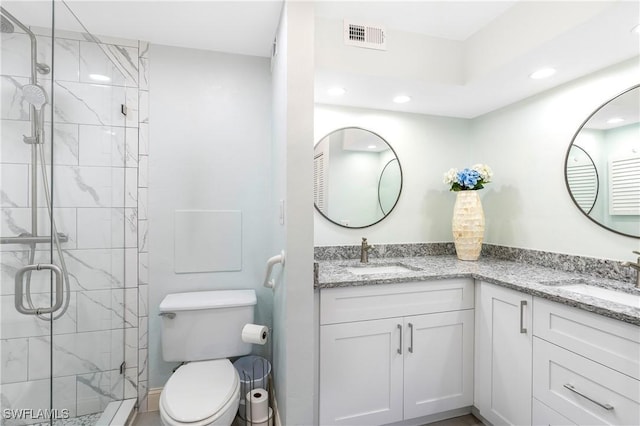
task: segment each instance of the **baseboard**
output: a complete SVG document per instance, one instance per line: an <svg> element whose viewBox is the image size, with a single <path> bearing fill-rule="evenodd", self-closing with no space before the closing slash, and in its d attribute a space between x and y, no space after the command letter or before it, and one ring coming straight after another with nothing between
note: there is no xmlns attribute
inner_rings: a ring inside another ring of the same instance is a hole
<svg viewBox="0 0 640 426"><path fill-rule="evenodd" d="M148 390L147 399L147 411L159 411L159 406L160 396L162 389L163 388L152 388Z"/></svg>
<svg viewBox="0 0 640 426"><path fill-rule="evenodd" d="M445 420L469 414L472 412L472 407L462 407L464 408L459 408L418 418L411 419L393 423L387 426L416 426L425 425L431 423Z"/></svg>
<svg viewBox="0 0 640 426"><path fill-rule="evenodd" d="M489 426L493 426L493 424L484 418L480 413L477 407L476 406L472 406L471 409L471 413L483 423L484 425Z"/></svg>

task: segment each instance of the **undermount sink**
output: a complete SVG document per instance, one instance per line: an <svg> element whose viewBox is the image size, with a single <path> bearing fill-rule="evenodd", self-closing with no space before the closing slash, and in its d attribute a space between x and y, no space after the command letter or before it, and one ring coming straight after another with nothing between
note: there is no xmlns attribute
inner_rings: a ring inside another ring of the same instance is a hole
<svg viewBox="0 0 640 426"><path fill-rule="evenodd" d="M637 308L640 308L640 295L626 293L621 291L618 291L581 283L572 283L569 280L566 285L562 285L554 284L562 289L583 295L596 298Z"/></svg>
<svg viewBox="0 0 640 426"><path fill-rule="evenodd" d="M367 265L350 267L346 267L347 271L354 274L359 275L383 274L396 273L407 272L415 270L402 264L395 263L397 264L371 264Z"/></svg>

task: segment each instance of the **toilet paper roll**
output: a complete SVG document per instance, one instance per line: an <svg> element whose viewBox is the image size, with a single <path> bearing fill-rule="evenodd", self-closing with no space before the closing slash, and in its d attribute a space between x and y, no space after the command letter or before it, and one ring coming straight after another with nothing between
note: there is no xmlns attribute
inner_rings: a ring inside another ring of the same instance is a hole
<svg viewBox="0 0 640 426"><path fill-rule="evenodd" d="M268 397L268 393L265 389L257 388L247 394L247 403L246 408L248 412L247 416L250 421L259 423L268 420L269 412Z"/></svg>
<svg viewBox="0 0 640 426"><path fill-rule="evenodd" d="M251 422L251 426L273 426L273 412L272 408L269 408L269 417L263 421L261 422Z"/></svg>
<svg viewBox="0 0 640 426"><path fill-rule="evenodd" d="M247 343L263 345L267 342L268 336L268 327L262 325L252 324L246 324L242 330L241 337L243 342Z"/></svg>

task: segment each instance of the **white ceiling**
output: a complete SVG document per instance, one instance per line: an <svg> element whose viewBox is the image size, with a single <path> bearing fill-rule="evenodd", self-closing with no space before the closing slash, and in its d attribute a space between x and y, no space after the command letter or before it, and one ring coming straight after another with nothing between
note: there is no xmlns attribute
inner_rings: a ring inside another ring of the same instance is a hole
<svg viewBox="0 0 640 426"><path fill-rule="evenodd" d="M570 1L538 2L522 0L501 3L480 1L400 3L398 7L388 2L338 2L322 3L316 7L316 65L315 94L316 102L322 103L468 118L474 118L578 78L632 58L637 61L640 53L640 36L630 30L640 22L640 1ZM366 53L365 49L347 46L333 34L340 30L340 15L350 19L360 18L368 23L386 26L388 52ZM535 70L549 65L557 69L556 75L544 80L532 80L527 77ZM327 95L327 88L340 85L348 92L340 98ZM410 95L413 101L405 104L395 104L390 100L397 94ZM421 39L415 36L422 21ZM442 25L452 28L451 33L445 34ZM404 58L395 52L406 50ZM389 70L388 62L398 66ZM394 42L402 46L391 48Z"/></svg>
<svg viewBox="0 0 640 426"><path fill-rule="evenodd" d="M640 22L640 1L626 1L483 1L479 0L397 1L316 1L316 102L468 118L479 116L558 85L634 57L640 54L640 37L629 30ZM282 0L234 1L140 0L65 0L89 31L96 35L145 40L159 44L268 57L282 8ZM341 25L344 18L386 26L389 51L373 54L356 47L345 47L340 39L327 32L333 23ZM38 17L38 11L48 9L35 0L3 1L3 5L29 24L47 26L51 16ZM543 65L553 65L559 72L548 80L534 81L527 78L528 74ZM328 97L325 89L335 85L346 87L348 93L340 98ZM400 92L410 95L413 100L406 104L394 104L389 100ZM340 61L332 61L319 54L320 50L340 53ZM398 40L412 40L414 46L427 46L422 49L410 49L398 44ZM57 21L60 26L67 15L58 0ZM412 64L418 58L429 63L423 72ZM366 69L353 61L363 56L367 56Z"/></svg>
<svg viewBox="0 0 640 426"><path fill-rule="evenodd" d="M315 15L322 18L333 19L355 19L374 24L383 24L389 28L406 32L420 34L452 40L463 41L485 26L512 6L518 0L488 1L471 0L463 1L377 1L320 1L315 6Z"/></svg>
<svg viewBox="0 0 640 426"><path fill-rule="evenodd" d="M279 20L283 0L235 0L229 1L207 0L65 0L69 7L86 28L94 35L136 40L143 40L158 44L225 52L247 55L269 57ZM20 19L32 25L50 27L51 15L51 1L9 0L1 3ZM69 19L70 15L60 0L56 0L56 24L58 29L68 29L77 32L78 25Z"/></svg>

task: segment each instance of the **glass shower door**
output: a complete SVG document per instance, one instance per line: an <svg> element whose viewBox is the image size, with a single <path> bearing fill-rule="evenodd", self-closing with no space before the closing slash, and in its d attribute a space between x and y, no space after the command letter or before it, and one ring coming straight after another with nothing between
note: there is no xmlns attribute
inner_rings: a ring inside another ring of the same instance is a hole
<svg viewBox="0 0 640 426"><path fill-rule="evenodd" d="M1 282L0 339L2 358L2 368L0 374L1 398L3 425L41 423L50 420L53 396L51 378L51 345L42 342L50 342L53 330L51 318L54 312L60 310L62 290L53 291L62 278L60 267L53 265L50 222L38 203L37 173L48 152L44 146L47 130L45 121L46 107L51 92L50 65L38 64L38 55L51 56L51 47L42 44L31 28L31 24L8 2L3 2L1 11L2 27L2 60L0 68L2 101L1 106L2 131L0 156L2 225L0 229ZM52 28L53 16L52 4L38 3L33 10L41 26Z"/></svg>
<svg viewBox="0 0 640 426"><path fill-rule="evenodd" d="M63 1L52 1L44 13L33 13L33 4L3 2L2 65L2 194L2 309L0 313L2 353L2 414L10 413L2 424L65 424L67 419L82 418L83 424L95 424L109 403L124 399L127 382L132 383L131 372L125 364L125 346L136 348L137 333L126 332L137 326L137 294L125 275L125 255L135 251L137 241L129 226L134 209L129 208L126 195L127 143L137 143L137 129L127 127L127 80L113 59L121 47L101 42L90 34ZM13 32L9 32L11 19L15 19Z"/></svg>

